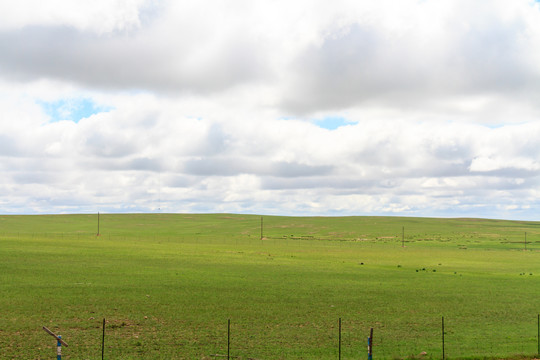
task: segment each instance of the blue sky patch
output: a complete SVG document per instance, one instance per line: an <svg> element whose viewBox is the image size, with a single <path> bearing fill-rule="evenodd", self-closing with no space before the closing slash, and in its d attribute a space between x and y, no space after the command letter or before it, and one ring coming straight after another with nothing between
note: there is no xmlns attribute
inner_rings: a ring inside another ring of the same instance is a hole
<svg viewBox="0 0 540 360"><path fill-rule="evenodd" d="M91 98L69 98L51 102L37 102L43 108L45 112L50 118L52 122L55 122L65 120L71 121L78 123L81 119L90 117L92 115L112 110L112 108L97 105Z"/></svg>
<svg viewBox="0 0 540 360"><path fill-rule="evenodd" d="M329 116L331 117L326 117L321 119L317 119L315 120L315 124L320 127L323 128L330 130L334 130L342 126L349 125L350 123L344 117L336 116Z"/></svg>

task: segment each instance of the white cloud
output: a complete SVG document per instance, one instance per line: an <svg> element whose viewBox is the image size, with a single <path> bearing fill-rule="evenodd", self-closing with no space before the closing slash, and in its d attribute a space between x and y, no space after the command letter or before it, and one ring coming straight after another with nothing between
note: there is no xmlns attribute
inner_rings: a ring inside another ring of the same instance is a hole
<svg viewBox="0 0 540 360"><path fill-rule="evenodd" d="M94 31L100 33L106 33L114 31L121 31L139 27L141 23L140 14L141 8L149 7L155 4L152 0L79 0L75 1L57 0L49 0L45 2L37 0L19 0L16 4L7 2L0 3L0 29L19 29L29 26L68 26L84 31Z"/></svg>
<svg viewBox="0 0 540 360"><path fill-rule="evenodd" d="M0 10L0 186L3 195L0 212L17 213L112 211L223 211L289 214L384 214L534 218L538 206L540 162L539 138L540 6L529 1L386 1L376 2L266 2L237 1L165 2L133 1L83 2L48 2L46 7L27 0ZM42 104L67 105L83 100L99 109L72 121L54 121ZM340 118L344 125L332 130L317 127L317 119Z"/></svg>
<svg viewBox="0 0 540 360"><path fill-rule="evenodd" d="M468 107L472 105L476 113L497 114L489 109L504 98L502 107L521 102L534 108L527 116L537 115L538 76L540 68L537 62L530 61L540 50L537 40L540 16L539 5L518 1L507 9L507 2L490 2L439 1L408 4L408 11L396 6L396 12L376 11L371 22L360 18L352 19L345 28L336 28L318 44L313 44L300 53L295 61L295 71L283 105L295 111L310 112L316 109L336 109L360 106L365 107L406 108L424 111L429 110L445 114L452 108L469 113ZM494 118L486 118L476 120L494 121Z"/></svg>

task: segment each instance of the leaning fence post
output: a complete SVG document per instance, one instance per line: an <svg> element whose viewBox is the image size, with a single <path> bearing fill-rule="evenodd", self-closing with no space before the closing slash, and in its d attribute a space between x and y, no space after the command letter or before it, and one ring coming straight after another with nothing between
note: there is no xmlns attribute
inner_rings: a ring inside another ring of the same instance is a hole
<svg viewBox="0 0 540 360"><path fill-rule="evenodd" d="M60 335L57 335L55 334L50 330L44 326L43 325L43 330L50 334L52 336L57 340L57 360L61 360L61 346L63 345L67 347L68 347L68 344L64 341L62 339Z"/></svg>

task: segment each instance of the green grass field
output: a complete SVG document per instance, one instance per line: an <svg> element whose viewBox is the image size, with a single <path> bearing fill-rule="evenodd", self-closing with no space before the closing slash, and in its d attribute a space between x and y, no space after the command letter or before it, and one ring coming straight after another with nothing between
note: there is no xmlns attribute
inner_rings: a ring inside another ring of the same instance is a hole
<svg viewBox="0 0 540 360"><path fill-rule="evenodd" d="M426 351L424 358L442 358L441 316L445 317L445 355L449 358L507 358L521 355L532 356L538 352L538 314L540 310L540 223L491 220L382 217L305 218L264 216L261 240L261 216L216 214L212 215L162 214L100 215L100 236L96 236L98 215L0 216L0 359L55 359L55 340L42 330L42 325L61 335L70 347L62 349L65 359L101 359L102 321L106 317L105 359L218 359L227 354L227 319L231 320L230 355L238 359L338 359L338 320L342 318L341 359L367 358L366 341L370 328L374 328L374 359L413 358Z"/></svg>

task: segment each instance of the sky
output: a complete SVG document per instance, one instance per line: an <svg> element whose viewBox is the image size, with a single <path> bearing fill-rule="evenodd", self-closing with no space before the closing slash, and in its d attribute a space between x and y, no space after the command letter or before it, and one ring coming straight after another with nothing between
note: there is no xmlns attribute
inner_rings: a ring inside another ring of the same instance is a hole
<svg viewBox="0 0 540 360"><path fill-rule="evenodd" d="M532 0L455 0L297 1L217 0L177 1L169 0L22 0L0 3L0 214L103 213L233 213L313 216L378 215L435 217L469 217L538 220L540 205L540 3Z"/></svg>

